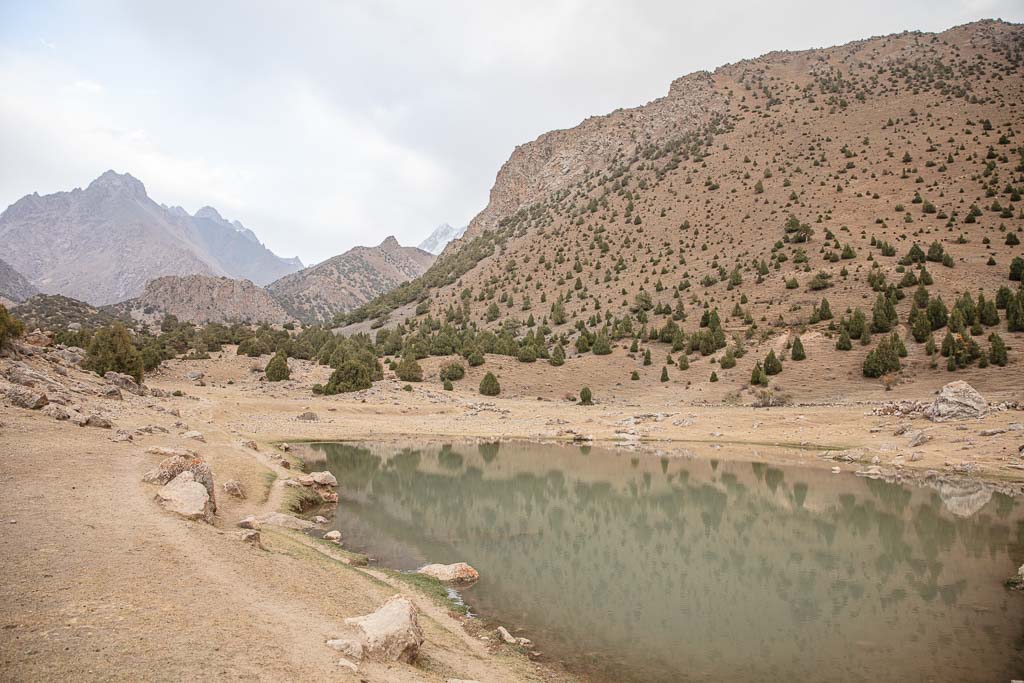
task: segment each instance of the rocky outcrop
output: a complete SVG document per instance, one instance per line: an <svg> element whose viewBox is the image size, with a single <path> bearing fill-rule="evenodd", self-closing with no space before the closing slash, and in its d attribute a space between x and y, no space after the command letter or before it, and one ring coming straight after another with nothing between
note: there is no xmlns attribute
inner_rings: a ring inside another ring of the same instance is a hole
<svg viewBox="0 0 1024 683"><path fill-rule="evenodd" d="M696 131L727 111L727 98L715 90L710 73L700 72L679 78L672 83L666 96L636 108L618 110L607 115L589 118L573 128L548 132L531 142L518 146L499 171L491 190L488 205L473 219L461 240L453 240L449 249L497 227L500 220L529 205L577 183L589 172L608 168L626 144L630 146L636 141L681 139L684 134Z"/></svg>
<svg viewBox="0 0 1024 683"><path fill-rule="evenodd" d="M479 573L467 563L462 562L451 564L429 564L417 570L417 573L430 576L444 583L449 583L464 584L473 583L479 580Z"/></svg>
<svg viewBox="0 0 1024 683"><path fill-rule="evenodd" d="M193 473L189 471L183 471L159 490L155 496L164 508L187 519L200 520L208 522L212 521L214 507L210 496L205 486L195 480Z"/></svg>
<svg viewBox="0 0 1024 683"><path fill-rule="evenodd" d="M364 616L346 619L345 624L356 627L358 634L355 638L337 638L326 641L328 646L350 657L358 659L366 658L382 661L396 661L410 663L415 661L424 640L423 634L418 622L418 611L413 602L404 596L396 595L387 600L377 611Z"/></svg>
<svg viewBox="0 0 1024 683"><path fill-rule="evenodd" d="M227 324L237 322L283 324L294 319L271 296L267 291L250 281L202 275L162 276L146 283L144 291L140 297L123 303L118 308L136 318L151 314L171 314L184 321L200 324L213 322Z"/></svg>
<svg viewBox="0 0 1024 683"><path fill-rule="evenodd" d="M977 391L966 382L958 380L945 385L929 408L925 410L925 415L934 422L943 422L953 420L976 419L984 416L988 410L988 403Z"/></svg>
<svg viewBox="0 0 1024 683"><path fill-rule="evenodd" d="M303 321L330 321L335 314L351 310L396 287L423 274L436 259L433 255L414 247L402 247L394 237L389 237L375 247L356 247L342 254L271 283L267 289L289 314Z"/></svg>

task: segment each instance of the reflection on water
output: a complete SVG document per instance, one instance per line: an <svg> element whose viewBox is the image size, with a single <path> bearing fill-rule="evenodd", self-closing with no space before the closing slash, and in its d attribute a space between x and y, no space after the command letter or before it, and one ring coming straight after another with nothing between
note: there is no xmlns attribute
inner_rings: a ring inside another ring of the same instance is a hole
<svg viewBox="0 0 1024 683"><path fill-rule="evenodd" d="M349 548L366 552L388 566L410 569L428 562L469 561L484 578L464 595L473 610L534 638L545 654L599 680L632 681L730 680L943 681L1007 680L1024 675L1024 596L1006 591L1001 584L1024 558L1024 522L1013 499L973 487L910 487L813 470L752 463L643 457L595 448L499 444L416 447L315 444L312 459L323 459L340 482L338 525Z"/></svg>

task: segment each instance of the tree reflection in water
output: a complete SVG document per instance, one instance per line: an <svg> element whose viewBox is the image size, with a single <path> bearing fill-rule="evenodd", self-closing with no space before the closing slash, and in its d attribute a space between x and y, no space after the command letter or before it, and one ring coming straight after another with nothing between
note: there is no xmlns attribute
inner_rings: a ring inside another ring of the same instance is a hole
<svg viewBox="0 0 1024 683"><path fill-rule="evenodd" d="M1024 671L1022 595L1006 592L1001 583L1024 558L1024 525L1013 499L986 491L918 488L820 471L753 463L627 456L605 449L492 443L476 445L449 444L419 448L333 444L311 445L341 483L337 525L349 546L402 569L429 562L468 561L484 578L465 595L473 610L507 625L522 628L550 655L600 679L632 681L721 680L1005 680Z"/></svg>

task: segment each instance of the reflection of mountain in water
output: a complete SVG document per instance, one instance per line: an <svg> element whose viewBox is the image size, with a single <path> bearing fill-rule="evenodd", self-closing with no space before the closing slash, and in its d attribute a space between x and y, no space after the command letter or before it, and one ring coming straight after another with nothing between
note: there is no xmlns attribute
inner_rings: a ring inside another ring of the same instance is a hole
<svg viewBox="0 0 1024 683"><path fill-rule="evenodd" d="M932 485L938 492L946 508L959 517L970 517L981 511L992 498L992 491L979 482L952 484L954 483L942 482Z"/></svg>
<svg viewBox="0 0 1024 683"><path fill-rule="evenodd" d="M466 597L477 611L528 629L529 635L564 657L588 653L576 662L617 680L718 679L890 680L904 677L966 680L1005 677L1024 663L1012 640L1023 632L1021 621L1011 616L1021 601L1003 591L999 581L1013 569L1007 546L1020 550L1023 533L1012 500L999 494L986 503L974 492L934 492L884 482L760 464L632 459L596 448L585 456L576 449L529 446L449 447L388 451L330 445L320 447L342 486L343 499L361 504L340 506L344 531L346 515L358 518L357 525L409 550L390 556L398 561L470 561L484 578ZM982 511L970 518L948 515L942 505L956 511Z"/></svg>

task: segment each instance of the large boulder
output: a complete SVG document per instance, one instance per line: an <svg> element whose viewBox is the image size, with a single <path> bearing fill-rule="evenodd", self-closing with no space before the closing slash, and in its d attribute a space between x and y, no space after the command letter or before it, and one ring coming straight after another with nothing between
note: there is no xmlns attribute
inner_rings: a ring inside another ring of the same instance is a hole
<svg viewBox="0 0 1024 683"><path fill-rule="evenodd" d="M430 576L444 583L471 583L476 582L479 578L479 573L472 567L466 563L461 562L447 565L441 564L429 564L419 569L417 573Z"/></svg>
<svg viewBox="0 0 1024 683"><path fill-rule="evenodd" d="M164 508L187 519L211 522L213 514L213 504L205 486L195 480L193 473L189 471L183 471L168 483L159 489L156 496Z"/></svg>
<svg viewBox="0 0 1024 683"><path fill-rule="evenodd" d="M412 601L402 595L396 595L388 599L377 611L364 616L346 619L345 623L358 629L360 634L354 639L334 639L327 642L329 646L347 655L357 658L364 657L382 661L399 661L409 663L414 662L424 639L417 617L418 611Z"/></svg>
<svg viewBox="0 0 1024 683"><path fill-rule="evenodd" d="M13 406L26 409L35 410L40 409L47 405L49 401L45 393L20 386L10 385L5 388L4 393L7 399Z"/></svg>
<svg viewBox="0 0 1024 683"><path fill-rule="evenodd" d="M205 488L213 510L217 510L213 476L210 467L201 457L190 455L173 455L161 461L158 465L143 476L143 481L150 483L167 484L183 472L190 472L194 480Z"/></svg>
<svg viewBox="0 0 1024 683"><path fill-rule="evenodd" d="M144 395L145 389L139 384L129 375L113 371L109 371L104 374L104 379L108 382L124 390L137 395Z"/></svg>
<svg viewBox="0 0 1024 683"><path fill-rule="evenodd" d="M972 387L966 382L959 380L945 385L931 405L925 410L925 414L931 421L938 422L965 419L974 419L982 417L988 412L988 402Z"/></svg>

